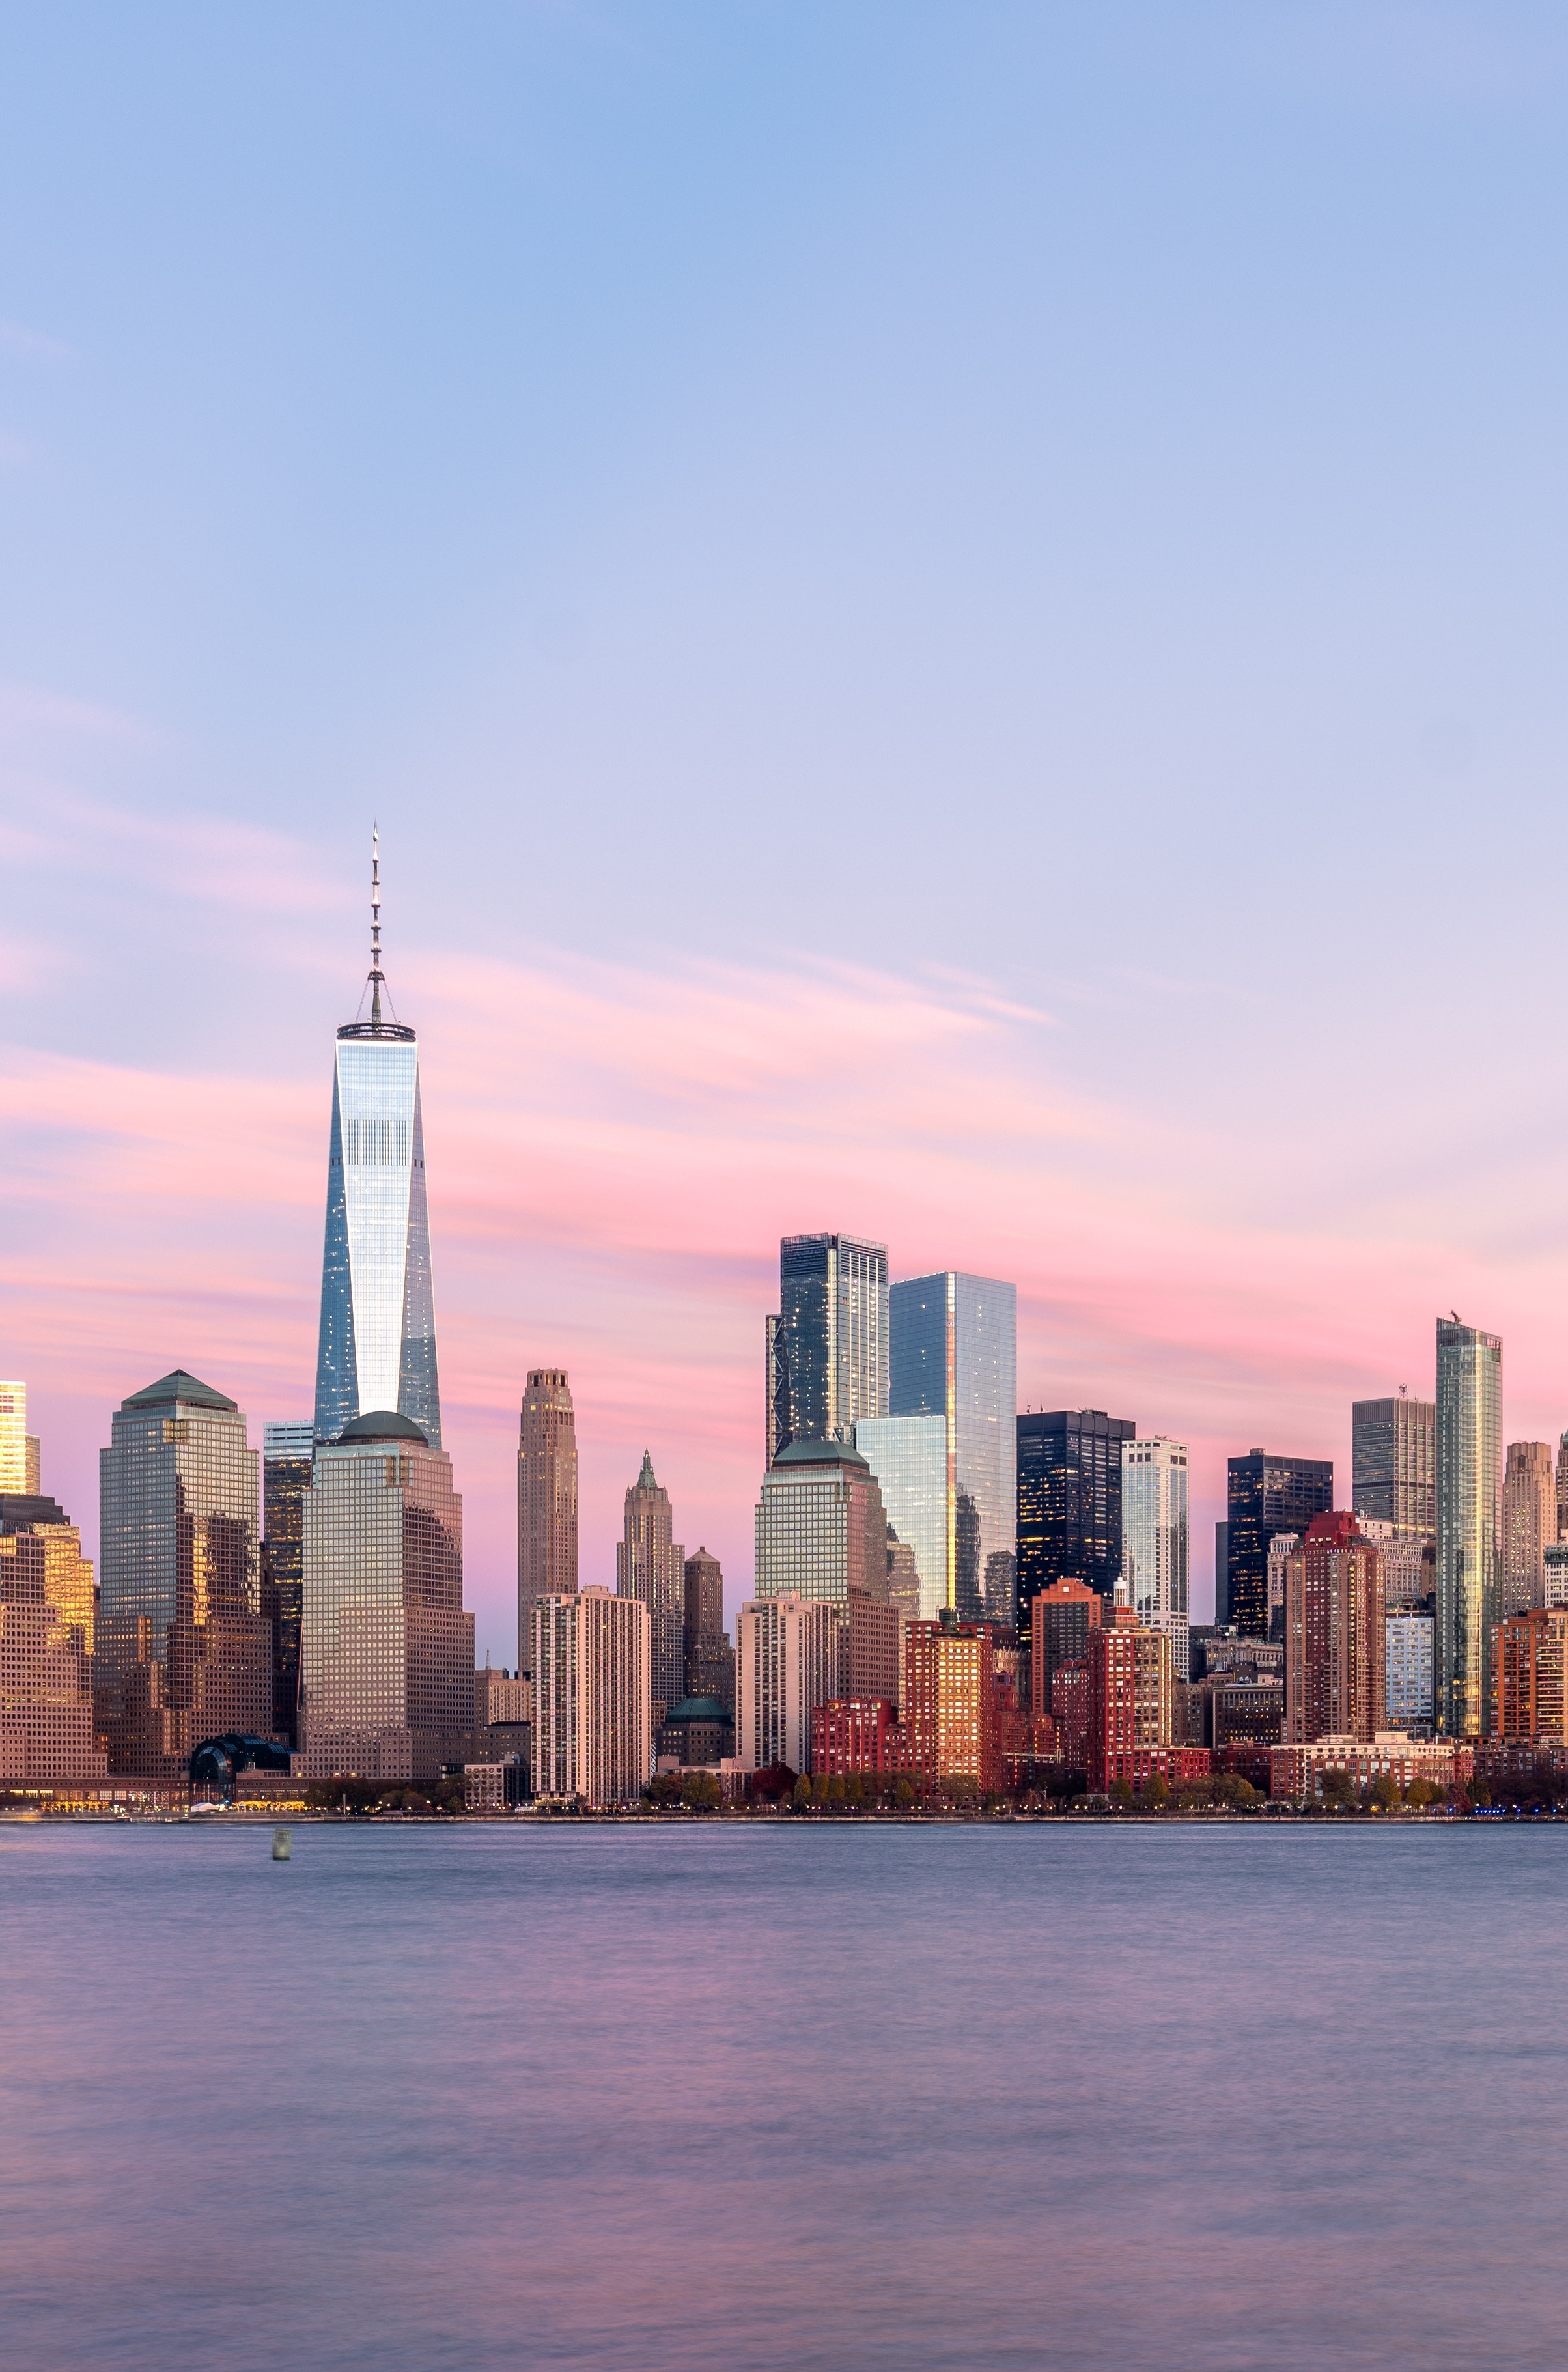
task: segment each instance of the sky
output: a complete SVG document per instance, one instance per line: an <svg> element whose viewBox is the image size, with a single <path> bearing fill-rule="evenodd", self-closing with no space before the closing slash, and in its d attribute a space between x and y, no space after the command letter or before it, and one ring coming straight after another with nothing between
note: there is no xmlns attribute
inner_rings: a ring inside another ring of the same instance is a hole
<svg viewBox="0 0 1568 2372"><path fill-rule="evenodd" d="M762 1335L782 1233L839 1228L887 1242L894 1277L951 1266L1017 1281L1021 1403L1103 1407L1192 1445L1194 1614L1207 1613L1226 1457L1254 1446L1333 1459L1346 1502L1352 1398L1431 1384L1438 1313L1503 1334L1505 1437L1554 1439L1568 1423L1562 1070L1568 552L1568 25L1556 6L1349 0L514 0L25 6L0 3L0 1373L27 1380L48 1487L96 1537L98 1451L121 1398L182 1364L269 1422L311 1409L333 1034L360 999L371 822L380 827L387 969L399 1015L419 1027L443 1397L481 1654L515 1655L515 1436L527 1368L564 1364L579 1413L583 1579L611 1581L622 1494L648 1448L684 1541L721 1555L731 1609L747 1593L762 1437Z"/></svg>

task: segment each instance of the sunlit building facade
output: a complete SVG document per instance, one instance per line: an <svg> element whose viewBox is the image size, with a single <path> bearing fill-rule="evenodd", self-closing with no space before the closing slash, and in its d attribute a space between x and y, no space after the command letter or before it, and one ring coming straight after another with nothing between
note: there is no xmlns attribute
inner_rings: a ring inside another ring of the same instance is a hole
<svg viewBox="0 0 1568 2372"><path fill-rule="evenodd" d="M313 1780L349 1774L372 1780L429 1784L453 1758L474 1719L473 1617L462 1608L462 1507L447 1454L426 1442L414 1422L393 1412L372 1412L351 1422L337 1441L318 1447L303 1524L304 1607L301 1709L305 1773Z"/></svg>
<svg viewBox="0 0 1568 2372"><path fill-rule="evenodd" d="M371 1015L337 1030L314 1424L317 1440L334 1441L361 1413L393 1411L411 1418L434 1450L441 1447L441 1424L416 1031L382 1015L384 975L380 967L378 866L373 883Z"/></svg>
<svg viewBox="0 0 1568 2372"><path fill-rule="evenodd" d="M41 1490L40 1444L27 1430L27 1386L22 1380L0 1381L0 1495L39 1495Z"/></svg>
<svg viewBox="0 0 1568 2372"><path fill-rule="evenodd" d="M889 1528L912 1561L919 1585L918 1616L935 1621L944 1607L953 1603L955 1511L947 1423L942 1414L912 1414L860 1421L854 1428L854 1448L865 1460L877 1483Z"/></svg>
<svg viewBox="0 0 1568 2372"><path fill-rule="evenodd" d="M1174 1673L1184 1681L1189 1676L1189 1581L1190 1576L1189 1446L1164 1436L1151 1436L1122 1443L1122 1572L1130 1601L1141 1622L1169 1638Z"/></svg>
<svg viewBox="0 0 1568 2372"><path fill-rule="evenodd" d="M39 1494L0 1494L0 1785L20 1787L80 1784L105 1778L109 1765L96 1735L90 1661L94 1633L93 1565L81 1555L79 1532L57 1504Z"/></svg>
<svg viewBox="0 0 1568 2372"><path fill-rule="evenodd" d="M1568 1739L1568 1697L1565 1693L1565 1661L1568 1657L1568 1610L1536 1608L1501 1622L1493 1634L1493 1735L1507 1741L1538 1741L1562 1745Z"/></svg>
<svg viewBox="0 0 1568 2372"><path fill-rule="evenodd" d="M1498 1618L1501 1514L1501 1338L1453 1320L1437 1321L1436 1473L1436 1623L1438 1722L1449 1738L1481 1738L1487 1733L1491 1675L1490 1634Z"/></svg>
<svg viewBox="0 0 1568 2372"><path fill-rule="evenodd" d="M1016 1384L1016 1290L1013 1285L954 1271L896 1283L889 1288L889 1424L935 1416L944 1424L943 1594L922 1608L932 1618L946 1605L967 1620L986 1619L1010 1626L1016 1619L1017 1479ZM881 1477L877 1458L857 1424L854 1438ZM907 1535L889 1504L889 1517L902 1539ZM875 1422L865 1429L874 1443L879 1431Z"/></svg>
<svg viewBox="0 0 1568 2372"><path fill-rule="evenodd" d="M535 1795L550 1800L577 1800L591 1808L634 1802L653 1773L650 1609L643 1599L591 1585L580 1591L540 1599L532 1609L529 1656L533 1676Z"/></svg>
<svg viewBox="0 0 1568 2372"><path fill-rule="evenodd" d="M297 1739L300 1644L303 1610L303 1506L311 1481L315 1439L311 1422L269 1423L263 1425L261 1582L262 1611L273 1626L274 1682L273 1732L294 1744Z"/></svg>
<svg viewBox="0 0 1568 2372"><path fill-rule="evenodd" d="M854 1587L880 1599L888 1595L887 1517L880 1488L865 1458L844 1443L801 1441L787 1446L764 1478L755 1515L755 1595L761 1598L790 1594L830 1604L841 1621L847 1620L849 1591Z"/></svg>
<svg viewBox="0 0 1568 2372"><path fill-rule="evenodd" d="M212 1736L273 1733L273 1631L261 1604L258 1455L248 1447L246 1419L234 1401L188 1373L178 1369L124 1401L111 1421L111 1446L100 1453L100 1595L95 1659L99 1728L108 1736L111 1772L157 1778L182 1776L192 1748Z"/></svg>
<svg viewBox="0 0 1568 2372"><path fill-rule="evenodd" d="M790 1591L748 1601L738 1610L737 1639L738 1667L736 1750L743 1769L762 1770L781 1763L801 1774L811 1768L812 1720L816 1708L842 1695L843 1679L845 1623L836 1604Z"/></svg>

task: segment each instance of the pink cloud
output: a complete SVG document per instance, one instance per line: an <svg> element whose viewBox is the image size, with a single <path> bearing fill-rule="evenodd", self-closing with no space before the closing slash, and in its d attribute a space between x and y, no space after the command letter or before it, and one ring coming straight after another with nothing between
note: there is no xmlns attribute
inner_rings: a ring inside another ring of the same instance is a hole
<svg viewBox="0 0 1568 2372"><path fill-rule="evenodd" d="M403 999L421 1029L444 1402L468 1515L470 1596L496 1659L509 1657L515 1412L527 1366L559 1360L572 1372L583 1448L585 1573L609 1578L623 1488L648 1446L689 1546L705 1539L743 1590L760 1460L761 1318L773 1302L780 1234L835 1226L888 1240L896 1275L952 1264L1016 1279L1020 1290L1020 1396L1027 1405L1105 1405L1193 1442L1201 1524L1217 1513L1226 1454L1258 1442L1335 1457L1348 1484L1348 1403L1354 1392L1429 1386L1433 1314L1452 1305L1505 1334L1511 1429L1548 1437L1562 1421L1558 1365L1568 1280L1556 1246L1488 1239L1469 1180L1450 1192L1423 1166L1409 1199L1345 1156L1342 1138L1237 1145L1218 1121L1163 1127L1069 1084L1058 1025L972 980L893 976L826 965L598 964L542 950L509 965L453 955L427 966ZM0 1369L33 1385L52 1475L84 1515L110 1405L177 1359L235 1392L254 1420L308 1413L311 1397L329 1093L329 1023L318 1072L282 1082L246 1068L196 1076L17 1052L0 1058L8 1228L0 1265Z"/></svg>

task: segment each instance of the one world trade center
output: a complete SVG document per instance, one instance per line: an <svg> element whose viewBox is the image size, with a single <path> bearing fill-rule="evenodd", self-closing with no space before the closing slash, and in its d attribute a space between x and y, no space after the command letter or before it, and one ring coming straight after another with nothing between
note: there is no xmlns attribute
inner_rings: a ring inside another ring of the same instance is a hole
<svg viewBox="0 0 1568 2372"><path fill-rule="evenodd" d="M433 1447L442 1446L416 1031L383 1016L377 839L373 848L370 1017L347 1023L337 1030L314 1425L317 1441L334 1441L354 1418L373 1412L396 1412L416 1423Z"/></svg>

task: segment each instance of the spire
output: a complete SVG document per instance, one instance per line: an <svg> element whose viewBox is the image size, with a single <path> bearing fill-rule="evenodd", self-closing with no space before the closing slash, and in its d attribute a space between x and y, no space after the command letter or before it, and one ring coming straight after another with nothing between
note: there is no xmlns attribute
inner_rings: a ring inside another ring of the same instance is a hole
<svg viewBox="0 0 1568 2372"><path fill-rule="evenodd" d="M378 871L378 824L374 824L371 899L372 920L370 983L372 988L371 1023L374 1029L381 1026L381 992L384 977L381 967L379 909L380 903Z"/></svg>
<svg viewBox="0 0 1568 2372"><path fill-rule="evenodd" d="M656 1490L657 1486L651 1462L651 1456L645 1448L637 1486L638 1490Z"/></svg>

